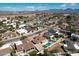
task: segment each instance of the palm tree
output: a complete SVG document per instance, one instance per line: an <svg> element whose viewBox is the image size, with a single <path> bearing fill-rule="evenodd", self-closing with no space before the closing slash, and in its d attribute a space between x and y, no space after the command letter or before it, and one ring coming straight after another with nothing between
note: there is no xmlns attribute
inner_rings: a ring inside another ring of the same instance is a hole
<svg viewBox="0 0 79 59"><path fill-rule="evenodd" d="M16 56L16 52L17 48L15 42L14 45L10 46L12 47L10 54L12 56Z"/></svg>

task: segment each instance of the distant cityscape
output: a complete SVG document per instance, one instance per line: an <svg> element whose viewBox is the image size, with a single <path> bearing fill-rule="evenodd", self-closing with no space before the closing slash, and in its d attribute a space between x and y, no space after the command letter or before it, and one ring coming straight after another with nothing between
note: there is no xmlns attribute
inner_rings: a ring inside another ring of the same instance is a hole
<svg viewBox="0 0 79 59"><path fill-rule="evenodd" d="M0 3L0 56L79 56L79 4L75 3Z"/></svg>

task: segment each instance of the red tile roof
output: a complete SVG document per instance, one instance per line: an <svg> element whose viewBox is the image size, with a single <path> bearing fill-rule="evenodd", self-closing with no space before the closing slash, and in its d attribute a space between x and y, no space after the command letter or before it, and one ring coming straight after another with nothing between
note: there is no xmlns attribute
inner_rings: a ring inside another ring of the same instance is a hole
<svg viewBox="0 0 79 59"><path fill-rule="evenodd" d="M7 54L11 52L11 49L9 48L4 49L0 50L0 56Z"/></svg>
<svg viewBox="0 0 79 59"><path fill-rule="evenodd" d="M35 48L35 47L32 42L26 39L22 40L23 44L18 46L17 47L17 51L22 51L23 49L27 51L31 49Z"/></svg>
<svg viewBox="0 0 79 59"><path fill-rule="evenodd" d="M10 38L18 36L17 35L17 33L16 32L9 31L5 32L2 36L2 38L6 37L5 38L9 37Z"/></svg>
<svg viewBox="0 0 79 59"><path fill-rule="evenodd" d="M40 35L41 36L38 36L34 37L32 41L37 44L42 42L45 38L44 37Z"/></svg>
<svg viewBox="0 0 79 59"><path fill-rule="evenodd" d="M35 48L35 47L32 42L26 39L21 41L24 43L22 44L17 46L17 52L23 51L23 49L27 51L31 49ZM7 48L0 50L0 55L4 55L10 53L11 51L11 49L10 48Z"/></svg>
<svg viewBox="0 0 79 59"><path fill-rule="evenodd" d="M54 50L59 47L61 46L59 45L61 44L57 43L48 48L48 51L50 51Z"/></svg>

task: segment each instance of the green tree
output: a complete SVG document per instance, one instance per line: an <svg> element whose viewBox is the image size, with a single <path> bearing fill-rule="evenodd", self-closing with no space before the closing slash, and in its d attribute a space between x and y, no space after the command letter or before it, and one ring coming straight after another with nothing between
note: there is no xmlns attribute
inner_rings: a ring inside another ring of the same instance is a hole
<svg viewBox="0 0 79 59"><path fill-rule="evenodd" d="M61 19L61 22L59 19L58 24L59 25L61 25L63 23Z"/></svg>
<svg viewBox="0 0 79 59"><path fill-rule="evenodd" d="M71 32L75 33L76 31L76 29L72 26L71 25L66 28L66 29Z"/></svg>
<svg viewBox="0 0 79 59"><path fill-rule="evenodd" d="M44 49L44 54L40 54L42 53L38 54L38 56L48 56L49 55L47 49Z"/></svg>
<svg viewBox="0 0 79 59"><path fill-rule="evenodd" d="M9 25L8 28L8 30L13 31L14 31L15 28L11 25Z"/></svg>
<svg viewBox="0 0 79 59"><path fill-rule="evenodd" d="M37 55L37 51L33 51L29 53L31 57L32 56L36 56Z"/></svg>
<svg viewBox="0 0 79 59"><path fill-rule="evenodd" d="M20 40L22 40L28 37L26 36L22 36Z"/></svg>
<svg viewBox="0 0 79 59"><path fill-rule="evenodd" d="M4 25L2 24L4 23L0 21L0 26Z"/></svg>
<svg viewBox="0 0 79 59"><path fill-rule="evenodd" d="M26 23L25 19L24 21L24 25Z"/></svg>
<svg viewBox="0 0 79 59"><path fill-rule="evenodd" d="M10 54L12 56L16 56L16 51L17 50L13 49Z"/></svg>
<svg viewBox="0 0 79 59"><path fill-rule="evenodd" d="M11 19L9 18L11 17L7 17L7 20Z"/></svg>
<svg viewBox="0 0 79 59"><path fill-rule="evenodd" d="M69 30L74 33L76 32L76 29L74 27Z"/></svg>
<svg viewBox="0 0 79 59"><path fill-rule="evenodd" d="M66 21L68 24L71 20L72 19L70 15L69 15L67 16L66 17Z"/></svg>
<svg viewBox="0 0 79 59"><path fill-rule="evenodd" d="M19 27L19 24L16 24L16 29L20 28Z"/></svg>
<svg viewBox="0 0 79 59"><path fill-rule="evenodd" d="M0 38L0 41L2 41L2 38Z"/></svg>

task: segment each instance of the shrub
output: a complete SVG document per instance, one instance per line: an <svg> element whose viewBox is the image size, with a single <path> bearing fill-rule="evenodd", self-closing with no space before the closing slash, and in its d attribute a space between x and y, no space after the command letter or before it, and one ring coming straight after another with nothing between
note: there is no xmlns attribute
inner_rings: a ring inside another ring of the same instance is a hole
<svg viewBox="0 0 79 59"><path fill-rule="evenodd" d="M22 36L20 40L22 40L28 37L26 36Z"/></svg>

